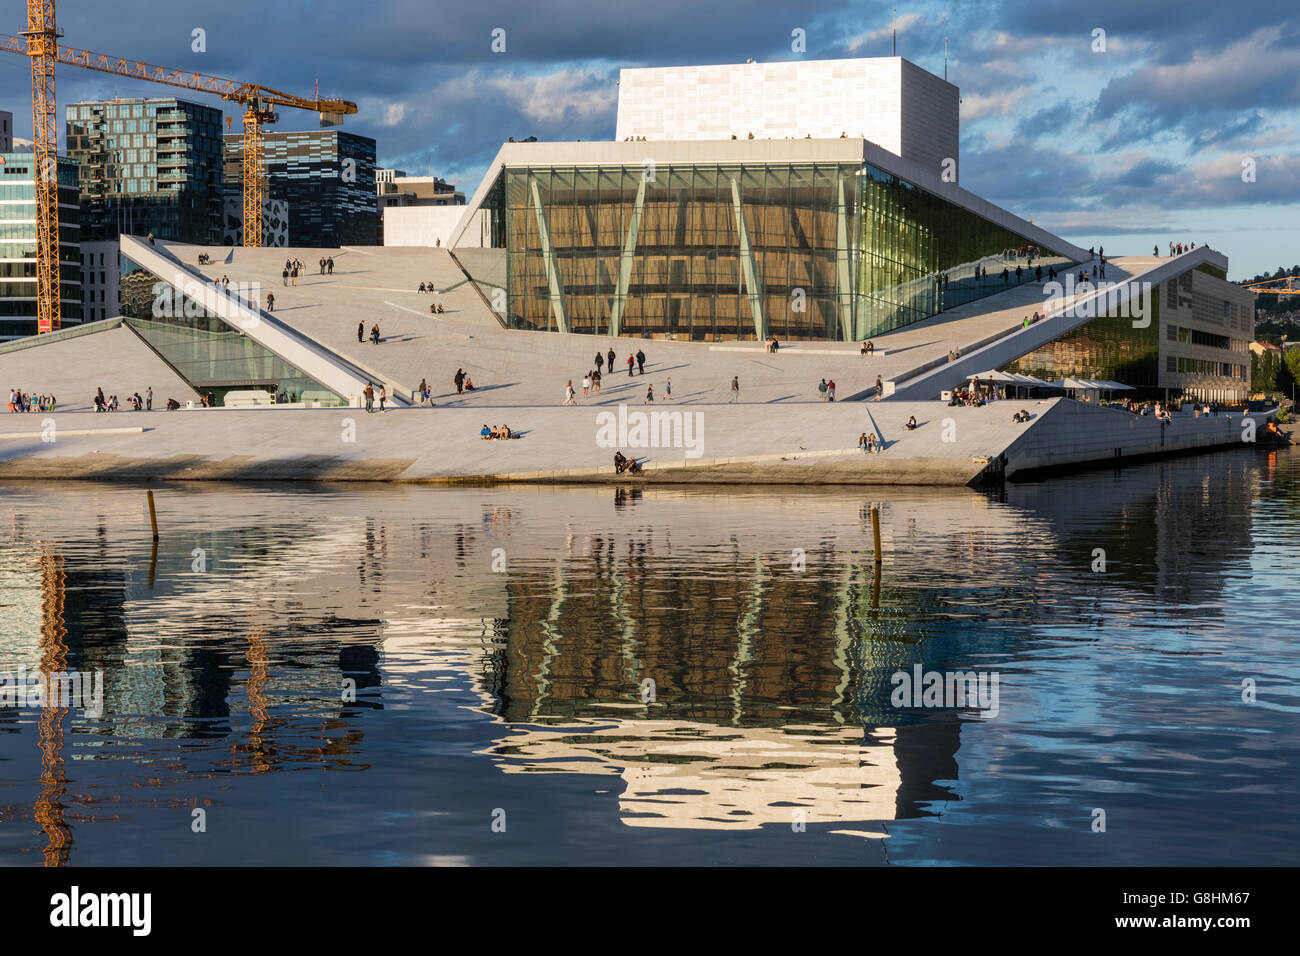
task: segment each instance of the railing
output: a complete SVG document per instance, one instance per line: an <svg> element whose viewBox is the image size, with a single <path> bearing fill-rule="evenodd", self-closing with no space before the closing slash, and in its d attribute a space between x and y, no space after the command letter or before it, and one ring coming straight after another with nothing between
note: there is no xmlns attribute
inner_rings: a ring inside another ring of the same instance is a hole
<svg viewBox="0 0 1300 956"><path fill-rule="evenodd" d="M120 316L87 323L81 323L55 331L14 340L0 344L0 354L5 354L54 342L63 341L116 328L122 324L123 320Z"/></svg>

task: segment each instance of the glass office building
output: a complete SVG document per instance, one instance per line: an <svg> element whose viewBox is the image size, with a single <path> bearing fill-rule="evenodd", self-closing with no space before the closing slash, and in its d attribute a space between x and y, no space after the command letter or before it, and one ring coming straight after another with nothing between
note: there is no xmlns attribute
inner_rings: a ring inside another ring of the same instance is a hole
<svg viewBox="0 0 1300 956"><path fill-rule="evenodd" d="M268 199L287 204L287 245L294 247L325 248L343 245L375 245L378 226L378 202L375 183L376 141L371 138L335 130L266 133L264 141L264 161ZM242 191L243 135L225 136L224 180L234 194Z"/></svg>
<svg viewBox="0 0 1300 956"><path fill-rule="evenodd" d="M123 255L121 259L121 313L133 330L190 385L200 393L211 394L219 407L227 392L258 389L293 401L316 402L332 406L348 404L344 399L207 310L202 303L180 293L173 286Z"/></svg>
<svg viewBox="0 0 1300 956"><path fill-rule="evenodd" d="M34 335L37 331L37 243L34 156L29 153L0 153L0 340ZM59 271L61 320L64 325L81 323L83 315L82 264L80 246L80 212L78 200L78 169L72 161L59 158L57 172L59 207L60 261Z"/></svg>
<svg viewBox="0 0 1300 956"><path fill-rule="evenodd" d="M865 162L505 166L476 211L475 227L451 251L508 327L708 341L764 339L772 334L783 340L860 340L927 319L946 309L999 292L1071 260L948 200Z"/></svg>
<svg viewBox="0 0 1300 956"><path fill-rule="evenodd" d="M66 109L66 139L68 155L79 163L83 234L88 241L113 239L122 233L197 244L214 244L220 240L222 221L221 165L222 161L222 110L174 98L146 99L134 98L71 104Z"/></svg>

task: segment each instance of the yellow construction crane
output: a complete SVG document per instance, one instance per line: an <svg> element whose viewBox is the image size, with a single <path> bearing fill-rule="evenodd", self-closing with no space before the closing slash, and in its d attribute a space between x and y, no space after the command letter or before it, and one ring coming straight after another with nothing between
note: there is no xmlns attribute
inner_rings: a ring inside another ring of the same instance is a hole
<svg viewBox="0 0 1300 956"><path fill-rule="evenodd" d="M263 127L279 120L274 107L282 106L318 112L322 125L338 125L344 116L358 112L356 104L347 100L298 97L256 84L239 82L190 71L173 70L140 61L61 46L55 16L55 0L28 0L28 30L20 37L0 35L0 50L26 55L31 59L34 152L36 165L36 213L38 244L38 334L60 328L59 254L55 62L217 95L244 106L243 181L243 245L254 248L262 246L262 215L265 196Z"/></svg>
<svg viewBox="0 0 1300 956"><path fill-rule="evenodd" d="M1300 277L1292 276L1287 276L1248 284L1241 287L1261 294L1292 295L1300 295Z"/></svg>

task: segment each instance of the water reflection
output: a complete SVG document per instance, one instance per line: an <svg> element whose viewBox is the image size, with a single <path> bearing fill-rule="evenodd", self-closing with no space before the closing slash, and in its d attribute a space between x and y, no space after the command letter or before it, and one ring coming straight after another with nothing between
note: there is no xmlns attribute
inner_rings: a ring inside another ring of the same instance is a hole
<svg viewBox="0 0 1300 956"><path fill-rule="evenodd" d="M31 819L33 832L0 827L0 859L39 851L48 866L68 864L97 825L157 836L161 807L260 805L254 779L350 772L333 810L405 819L431 811L459 820L505 781L516 781L552 812L610 814L627 833L763 831L799 823L828 835L923 840L925 822L968 806L978 820L1010 804L1079 800L1081 796L1041 796L1044 781L1074 775L1076 789L1112 785L1107 769L1082 755L1095 731L1134 735L1124 747L1145 753L1146 702L1131 676L1116 684L1113 655L1135 670L1158 667L1171 701L1196 709L1208 675L1240 648L1219 632L1251 624L1256 673L1294 682L1291 660L1272 646L1289 592L1259 571L1259 554L1296 547L1300 491L1294 454L1218 456L1006 489L1005 493L691 490L167 487L158 494L164 535L153 556L138 490L89 486L3 489L1 671L103 671L106 700L101 720L67 707L0 708L0 802L7 820ZM971 707L901 710L890 703L892 673L915 666L997 672L1005 679L1004 717L989 721ZM1192 747L1184 787L1230 801L1244 771L1229 762L1207 778ZM356 860L408 858L420 841L401 829L355 848ZM1233 734L1280 734L1262 710L1233 713ZM419 764L435 739L474 769ZM877 574L868 515L881 506L885 561ZM1136 786L1138 799L1169 798L1169 774ZM1273 798L1296 789L1270 774L1252 784ZM491 860L491 851L455 843L456 857ZM146 862L173 858L172 844L162 839ZM555 851L543 834L533 848L539 862ZM583 797L562 781L590 780ZM1092 570L1100 548L1108 570Z"/></svg>

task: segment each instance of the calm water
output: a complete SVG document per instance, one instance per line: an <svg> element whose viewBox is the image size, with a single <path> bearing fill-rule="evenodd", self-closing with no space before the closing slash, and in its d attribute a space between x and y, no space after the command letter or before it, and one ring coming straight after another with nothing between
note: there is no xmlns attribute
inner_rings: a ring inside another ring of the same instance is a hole
<svg viewBox="0 0 1300 956"><path fill-rule="evenodd" d="M171 485L156 488L162 537L153 556L143 489L97 485L0 485L0 672L64 669L103 677L103 710L0 706L0 864L1003 864L1293 864L1300 846L1300 674L1295 651L1300 611L1300 455L1236 452L1010 488L1003 494L919 490L662 490ZM895 707L891 674L974 671L998 682L997 713L971 706ZM876 578L869 515L881 506L884 562Z"/></svg>

